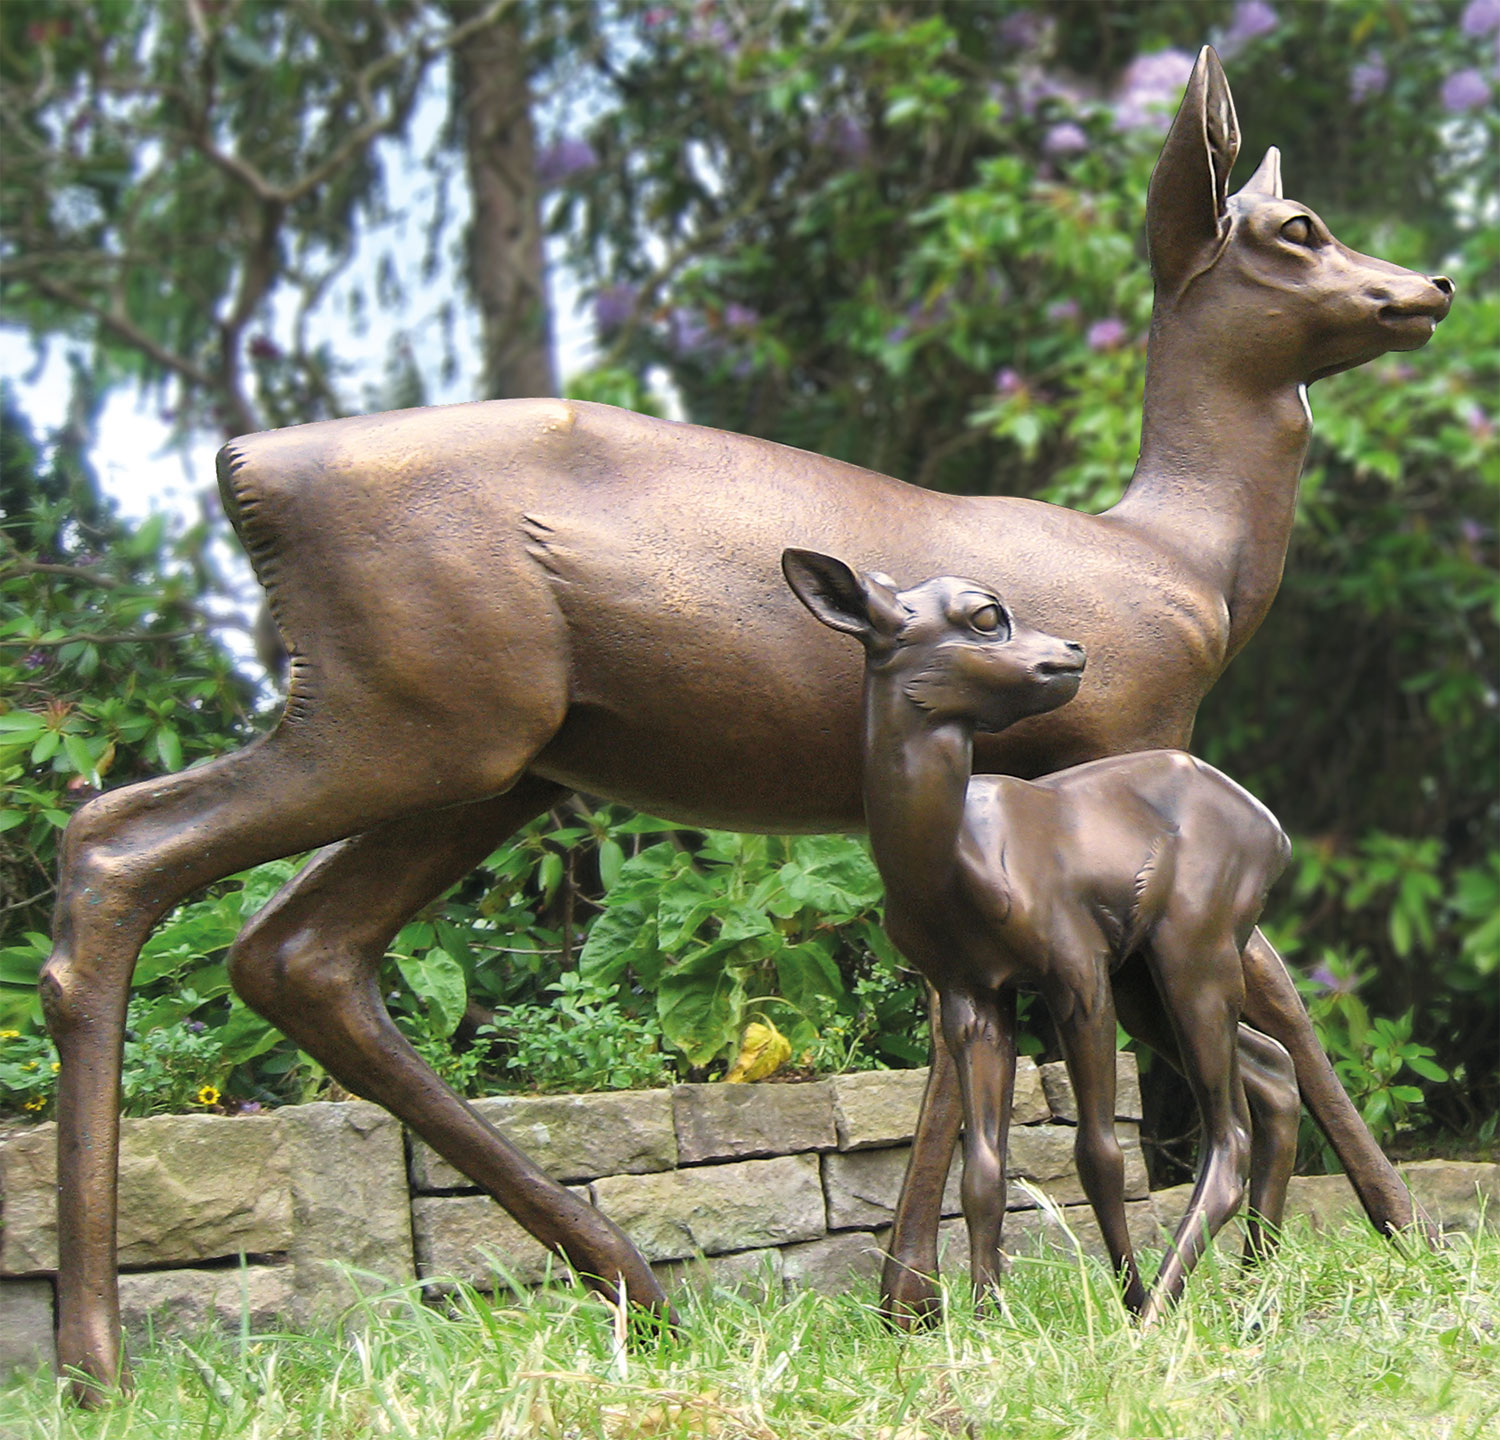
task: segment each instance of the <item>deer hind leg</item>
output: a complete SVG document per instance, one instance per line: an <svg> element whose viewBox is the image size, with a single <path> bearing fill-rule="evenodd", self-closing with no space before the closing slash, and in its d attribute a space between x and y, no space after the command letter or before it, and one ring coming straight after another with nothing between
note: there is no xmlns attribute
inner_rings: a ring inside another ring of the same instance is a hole
<svg viewBox="0 0 1500 1440"><path fill-rule="evenodd" d="M516 727L520 736L507 780L492 782L507 762L494 745L464 750L433 731L371 703L334 709L335 725L306 714L263 741L205 766L105 794L76 813L64 840L52 954L42 972L41 999L61 1060L58 1093L59 1365L79 1370L78 1396L86 1401L121 1377L115 1234L121 1048L130 977L143 940L167 909L202 885L266 860L321 846L399 815L505 788L538 746L555 732L563 704ZM404 752L393 758L391 735L410 735Z"/></svg>
<svg viewBox="0 0 1500 1440"><path fill-rule="evenodd" d="M1244 986L1237 951L1231 938L1206 935L1202 928L1178 925L1169 916L1159 927L1147 956L1173 1028L1183 1068L1203 1118L1204 1151L1193 1193L1142 1313L1143 1323L1154 1323L1181 1294L1187 1278L1210 1240L1244 1202L1251 1158L1250 1115L1238 1058L1239 1014Z"/></svg>
<svg viewBox="0 0 1500 1440"><path fill-rule="evenodd" d="M1394 1235L1418 1223L1430 1243L1437 1235L1427 1216L1416 1213L1410 1194L1348 1097L1319 1042L1307 1012L1283 961L1258 928L1246 946L1243 959L1246 982L1246 1020L1284 1046L1292 1058L1303 1103L1333 1148L1372 1223L1382 1234Z"/></svg>
<svg viewBox="0 0 1500 1440"><path fill-rule="evenodd" d="M942 1197L963 1124L962 1096L955 1062L943 1036L938 993L928 985L929 1029L932 1037L930 1069L915 1128L914 1139L896 1209L887 1256L882 1270L880 1313L894 1328L907 1329L934 1324L941 1316L941 1303L936 1281L938 1270L937 1244Z"/></svg>
<svg viewBox="0 0 1500 1440"><path fill-rule="evenodd" d="M558 785L527 777L505 795L474 804L397 820L346 841L315 860L257 915L231 950L230 978L241 997L313 1056L346 1087L383 1105L486 1191L547 1247L563 1254L586 1281L613 1299L623 1279L629 1300L670 1317L661 1285L637 1250L612 1222L551 1179L437 1077L392 1022L382 998L378 971L390 939L408 917L472 868L496 843L567 793Z"/></svg>
<svg viewBox="0 0 1500 1440"><path fill-rule="evenodd" d="M1147 1298L1134 1254L1126 1217L1124 1156L1115 1131L1116 1087L1116 1038L1113 996L1103 962L1080 956L1080 964L1073 966L1073 982L1051 984L1045 992L1074 1092L1078 1115L1075 1151L1078 1172L1123 1290L1124 1303L1133 1314L1140 1311Z"/></svg>

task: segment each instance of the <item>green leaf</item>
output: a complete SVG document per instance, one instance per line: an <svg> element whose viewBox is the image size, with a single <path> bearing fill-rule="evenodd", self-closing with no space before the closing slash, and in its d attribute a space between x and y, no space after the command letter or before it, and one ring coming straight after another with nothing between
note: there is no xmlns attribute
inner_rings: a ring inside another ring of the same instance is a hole
<svg viewBox="0 0 1500 1440"><path fill-rule="evenodd" d="M844 986L836 963L826 947L817 940L783 947L775 956L778 984L782 996L806 1015L815 1017L821 1008L820 1002L837 1000L844 992Z"/></svg>
<svg viewBox="0 0 1500 1440"><path fill-rule="evenodd" d="M601 883L606 892L612 890L618 881L625 862L624 851L617 841L610 837L601 842L598 852L598 861Z"/></svg>
<svg viewBox="0 0 1500 1440"><path fill-rule="evenodd" d="M241 1064L262 1054L274 1047L282 1038L281 1033L267 1021L236 998L232 1003L229 1017L219 1030L218 1036L225 1061L232 1065Z"/></svg>
<svg viewBox="0 0 1500 1440"><path fill-rule="evenodd" d="M879 874L865 844L853 837L841 835L798 836L793 842L791 858L778 872L778 878L788 898L800 906L828 913L830 917L851 917L877 904L883 893Z"/></svg>
<svg viewBox="0 0 1500 1440"><path fill-rule="evenodd" d="M95 769L95 763L87 745L81 737L66 733L63 737L63 745L67 756L75 771L96 786L99 782L99 778Z"/></svg>
<svg viewBox="0 0 1500 1440"><path fill-rule="evenodd" d="M8 733L15 738L8 743L27 742L48 727L45 718L33 712L18 710L0 714L0 734Z"/></svg>
<svg viewBox="0 0 1500 1440"><path fill-rule="evenodd" d="M154 747L161 762L166 769L173 772L180 770L183 764L183 757L180 739L176 731L169 727L163 726L156 731L154 739Z"/></svg>
<svg viewBox="0 0 1500 1440"><path fill-rule="evenodd" d="M444 1036L452 1035L463 1016L467 1003L467 989L462 967L444 950L432 948L417 956L395 956L398 969L413 991L423 999L439 1033Z"/></svg>
<svg viewBox="0 0 1500 1440"><path fill-rule="evenodd" d="M716 947L707 947L703 952L664 971L657 986L657 1012L664 1036L694 1065L706 1065L735 1044L741 1031L746 991L738 968L725 966Z"/></svg>

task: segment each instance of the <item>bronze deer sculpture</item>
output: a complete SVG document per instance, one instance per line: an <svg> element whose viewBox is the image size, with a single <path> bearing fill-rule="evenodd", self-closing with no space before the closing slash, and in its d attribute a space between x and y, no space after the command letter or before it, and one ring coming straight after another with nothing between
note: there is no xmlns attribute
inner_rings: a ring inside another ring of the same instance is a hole
<svg viewBox="0 0 1500 1440"><path fill-rule="evenodd" d="M866 657L863 704L864 800L870 841L886 890L886 927L900 950L937 990L943 1039L959 1077L965 1126L962 1201L969 1236L972 1282L981 1301L999 1281L1006 1196L1005 1157L1015 1069L1015 994L1020 985L1039 990L1053 1016L1077 1100L1076 1164L1131 1310L1149 1325L1177 1297L1207 1242L1241 1206L1251 1169L1251 1124L1237 1051L1252 1035L1238 1023L1244 989L1241 956L1270 888L1290 858L1290 844L1269 811L1221 773L1179 750L1145 751L1093 761L1037 780L972 775L974 737L1052 710L1076 695L1084 668L1083 648L1018 623L998 596L979 582L941 576L899 593L885 575L858 576L834 557L788 549L782 564L790 588L820 622L861 641ZM1157 1279L1147 1291L1137 1268L1124 1205L1124 1158L1115 1134L1115 1019L1111 975L1133 956L1144 959L1202 1114L1205 1143L1198 1181ZM1290 1058L1281 1052L1282 1123L1269 1128L1277 1149L1258 1168L1257 1220L1278 1224L1296 1150L1296 1091Z"/></svg>
<svg viewBox="0 0 1500 1440"><path fill-rule="evenodd" d="M349 418L245 437L220 452L220 487L291 658L287 707L273 734L230 757L102 795L76 813L64 838L53 945L40 988L59 1056L59 1363L108 1384L120 1374L115 1229L121 1038L131 972L143 938L172 905L202 885L276 856L327 846L242 932L229 961L236 991L352 1089L385 1105L598 1286L659 1310L666 1302L647 1264L607 1219L551 1181L435 1077L389 1021L377 984L384 948L406 918L464 875L511 832L578 788L686 822L738 829L821 831L861 825L858 658L805 616L782 582L778 557L791 543L928 575L956 570L989 577L1041 625L1079 638L1096 658L1089 691L1066 709L980 740L979 769L1030 776L1124 751L1185 745L1201 698L1261 621L1279 583L1309 427L1305 383L1426 340L1449 307L1452 284L1352 253L1304 206L1282 199L1274 150L1236 197L1226 189L1239 138L1223 69L1203 51L1151 182L1147 222L1157 285L1140 462L1123 501L1099 517L1019 499L943 495L789 447L590 404L522 399ZM1380 1227L1408 1225L1411 1200L1338 1084L1281 960L1258 934L1246 949L1246 1018L1292 1053L1303 1095ZM888 1302L897 1313L919 1304L935 1259L936 1198L921 1177L945 1173L959 1125L954 1075L938 1049L914 1171L899 1216Z"/></svg>

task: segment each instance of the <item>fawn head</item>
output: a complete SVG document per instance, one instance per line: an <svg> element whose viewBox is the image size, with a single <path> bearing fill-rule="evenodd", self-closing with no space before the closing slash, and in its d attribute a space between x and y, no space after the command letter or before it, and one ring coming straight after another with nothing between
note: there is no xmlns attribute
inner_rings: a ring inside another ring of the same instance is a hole
<svg viewBox="0 0 1500 1440"><path fill-rule="evenodd" d="M1150 181L1147 218L1148 240L1157 293L1156 330L1187 326L1220 343L1227 364L1265 385L1307 383L1366 362L1388 351L1423 346L1450 308L1454 286L1446 276L1426 276L1352 250L1340 243L1309 207L1283 196L1278 151L1272 147L1243 189L1229 196L1227 180L1239 148L1240 132L1228 84L1216 54L1203 47Z"/></svg>
<svg viewBox="0 0 1500 1440"><path fill-rule="evenodd" d="M979 730L999 731L1022 719L1058 708L1077 693L1085 664L1084 647L1018 623L996 592L980 582L943 575L900 592L888 576L872 573L859 576L839 559L806 550L786 549L782 557L783 572L793 592L820 622L860 640L867 654L867 676L898 685L907 700L936 719L969 721Z"/></svg>

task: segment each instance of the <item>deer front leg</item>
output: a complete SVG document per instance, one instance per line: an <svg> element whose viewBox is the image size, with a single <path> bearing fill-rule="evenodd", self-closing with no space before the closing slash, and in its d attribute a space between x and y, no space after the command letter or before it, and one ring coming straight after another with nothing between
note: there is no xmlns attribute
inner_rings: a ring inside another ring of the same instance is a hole
<svg viewBox="0 0 1500 1440"><path fill-rule="evenodd" d="M1317 1038L1308 1013L1280 956L1257 928L1242 954L1246 984L1245 1019L1281 1044L1292 1058L1302 1099L1335 1152L1372 1223L1383 1233L1392 1235L1419 1223L1430 1244L1436 1240L1436 1230L1425 1215L1418 1215L1406 1187L1350 1101Z"/></svg>
<svg viewBox="0 0 1500 1440"><path fill-rule="evenodd" d="M927 986L931 1055L931 1064L882 1272L880 1312L889 1323L902 1330L933 1323L941 1316L941 1304L936 1282L938 1270L937 1242L943 1192L963 1124L962 1098L956 1066L943 1035L940 1002L935 988Z"/></svg>
<svg viewBox="0 0 1500 1440"><path fill-rule="evenodd" d="M1074 1092L1078 1115L1075 1155L1080 1178L1122 1286L1125 1307L1137 1314L1146 1302L1146 1293L1134 1255L1125 1209L1124 1156L1115 1131L1116 1087L1116 1049L1115 1010L1110 986L1102 963L1088 966L1089 974L1071 985L1051 984L1046 995Z"/></svg>
<svg viewBox="0 0 1500 1440"><path fill-rule="evenodd" d="M944 1039L955 1063L963 1102L964 1156L961 1194L970 1247L971 1275L975 1296L982 1303L997 1286L1006 1266L999 1249L1006 1205L1006 1148L1015 1073L1015 991L1000 992L950 991L940 997Z"/></svg>

